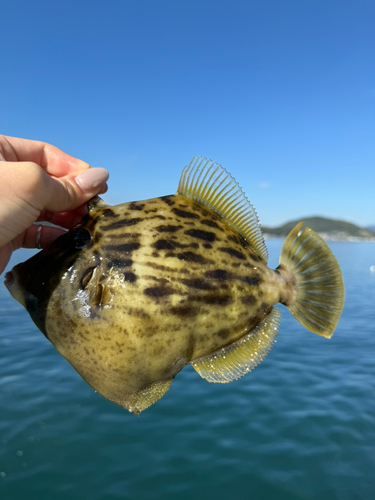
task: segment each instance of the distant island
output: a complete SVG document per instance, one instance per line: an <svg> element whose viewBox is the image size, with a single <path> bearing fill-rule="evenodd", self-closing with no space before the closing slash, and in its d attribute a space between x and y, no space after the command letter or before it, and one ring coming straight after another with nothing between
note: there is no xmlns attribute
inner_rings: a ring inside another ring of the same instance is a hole
<svg viewBox="0 0 375 500"><path fill-rule="evenodd" d="M303 221L303 227L307 226L319 234L323 239L333 241L337 240L354 241L371 241L375 242L375 231L367 228L363 228L348 222L321 217L315 216L317 217L311 217L303 218L288 222L278 227L273 228L269 227L261 227L265 238L270 237L286 237L298 222Z"/></svg>

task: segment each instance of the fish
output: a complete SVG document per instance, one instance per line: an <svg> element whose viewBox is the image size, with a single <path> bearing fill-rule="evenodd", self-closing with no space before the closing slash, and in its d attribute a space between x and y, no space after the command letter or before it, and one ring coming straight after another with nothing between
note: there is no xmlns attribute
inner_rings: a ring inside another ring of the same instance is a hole
<svg viewBox="0 0 375 500"><path fill-rule="evenodd" d="M89 202L87 215L73 228L55 240L52 244L6 273L5 284L12 296L26 308L37 327L94 390L109 400L138 415L157 401L168 391L175 376L189 363L207 382L224 383L236 380L248 373L267 356L277 337L282 312L275 305L281 302L306 329L327 338L331 337L342 312L345 292L339 264L324 240L301 222L288 235L282 247L278 268L272 269L267 266L268 254L257 214L238 183L220 164L202 157L195 158L183 169L176 194L109 207L99 196Z"/></svg>

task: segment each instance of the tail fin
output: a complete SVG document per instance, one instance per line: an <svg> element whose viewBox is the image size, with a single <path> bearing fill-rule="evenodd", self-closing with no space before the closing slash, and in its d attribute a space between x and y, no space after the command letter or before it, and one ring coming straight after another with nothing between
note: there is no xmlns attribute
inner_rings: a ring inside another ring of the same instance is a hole
<svg viewBox="0 0 375 500"><path fill-rule="evenodd" d="M344 297L344 288L341 270L336 259L327 245L322 238L308 227L301 231L302 221L289 233L283 245L280 257L280 265L287 268L293 275L296 282L297 296L295 303L287 307L293 316L304 326L314 332L327 338L331 337L343 309Z"/></svg>

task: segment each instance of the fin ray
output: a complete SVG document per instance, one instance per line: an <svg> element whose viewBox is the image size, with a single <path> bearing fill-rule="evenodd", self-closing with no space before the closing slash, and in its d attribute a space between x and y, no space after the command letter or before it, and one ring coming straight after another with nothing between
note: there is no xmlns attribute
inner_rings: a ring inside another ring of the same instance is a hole
<svg viewBox="0 0 375 500"><path fill-rule="evenodd" d="M281 312L276 308L272 308L270 314L253 330L248 334L237 341L223 348L211 355L195 360L190 363L199 374L203 378L210 382L223 383L229 382L238 379L250 371L264 359L273 345L281 318Z"/></svg>
<svg viewBox="0 0 375 500"><path fill-rule="evenodd" d="M294 277L296 283L297 297L295 302L287 307L294 317L304 326L314 332L327 338L331 337L343 309L344 297L344 287L340 267L328 246L322 238L308 227L301 229L303 223L299 223L289 234L284 243L280 258L280 264L290 270Z"/></svg>
<svg viewBox="0 0 375 500"><path fill-rule="evenodd" d="M173 379L164 381L156 382L143 389L133 393L127 396L126 401L118 403L125 407L130 411L137 415L160 399L169 389L173 380Z"/></svg>
<svg viewBox="0 0 375 500"><path fill-rule="evenodd" d="M257 214L239 185L231 175L220 165L208 159L201 157L194 157L190 164L183 169L180 179L177 192L180 194L187 196L203 204L221 216L250 243L256 254L267 264L268 254L264 241Z"/></svg>

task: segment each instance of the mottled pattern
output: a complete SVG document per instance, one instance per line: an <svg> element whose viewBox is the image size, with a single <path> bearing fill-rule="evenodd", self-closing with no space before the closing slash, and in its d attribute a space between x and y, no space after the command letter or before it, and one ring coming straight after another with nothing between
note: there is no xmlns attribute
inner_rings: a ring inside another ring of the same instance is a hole
<svg viewBox="0 0 375 500"><path fill-rule="evenodd" d="M136 412L143 409L138 397L149 397L147 390L152 387L162 395L175 375L186 363L210 354L242 337L256 326L282 297L282 274L270 270L253 251L249 244L220 217L199 203L181 195L123 204L115 207L95 206L77 228L55 242L49 250L24 264L22 286L28 296L37 297L40 302L33 308L45 307L45 317L34 320L50 340L92 386L107 398ZM90 233L92 239L81 250L69 250L70 234L83 229ZM37 285L50 270L46 263L49 259L59 271L48 291Z"/></svg>

